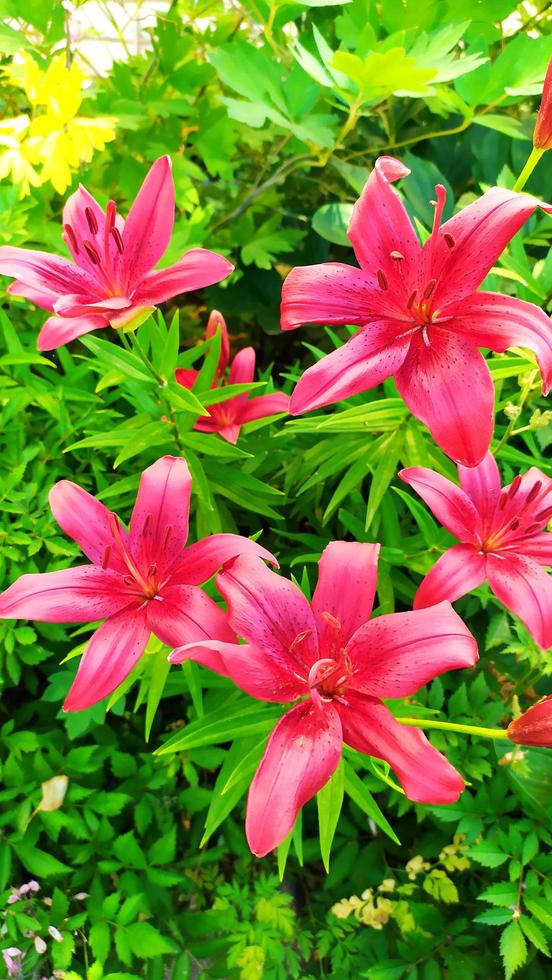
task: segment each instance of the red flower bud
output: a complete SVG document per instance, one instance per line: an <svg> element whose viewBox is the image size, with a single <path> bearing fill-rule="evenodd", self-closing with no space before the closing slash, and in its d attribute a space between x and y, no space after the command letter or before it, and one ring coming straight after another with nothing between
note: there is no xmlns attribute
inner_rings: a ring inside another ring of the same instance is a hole
<svg viewBox="0 0 552 980"><path fill-rule="evenodd" d="M548 695L536 703L520 716L510 723L507 730L509 739L518 744L529 746L552 747L552 695Z"/></svg>
<svg viewBox="0 0 552 980"><path fill-rule="evenodd" d="M552 148L552 58L547 70L543 88L542 98L534 131L533 140L534 147L545 150Z"/></svg>

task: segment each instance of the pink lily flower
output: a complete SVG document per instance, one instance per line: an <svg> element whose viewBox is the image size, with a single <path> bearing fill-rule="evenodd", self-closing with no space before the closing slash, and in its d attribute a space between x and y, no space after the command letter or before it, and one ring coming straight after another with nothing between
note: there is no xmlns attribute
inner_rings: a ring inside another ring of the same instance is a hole
<svg viewBox="0 0 552 980"><path fill-rule="evenodd" d="M186 460L165 455L142 473L128 533L117 516L91 495L70 481L59 481L49 494L53 515L64 532L74 539L91 563L59 571L23 575L0 596L0 618L30 618L46 622L86 623L106 619L89 641L63 708L68 712L87 708L111 694L126 678L146 648L151 633L170 646L183 642L214 637L227 641L234 639L225 614L198 586L208 580L221 565L240 554L258 555L277 564L273 556L262 546L238 534L214 534L187 547L191 479Z"/></svg>
<svg viewBox="0 0 552 980"><path fill-rule="evenodd" d="M169 245L174 223L175 197L170 158L164 155L153 164L146 177L125 221L117 212L116 203L110 200L105 213L90 193L82 186L68 199L63 212L63 237L74 261L40 251L9 246L0 246L0 273L16 278L7 291L13 295L25 297L54 315L47 319L39 335L37 345L39 350L51 350L93 330L108 327L121 328L140 318L156 306L182 293L212 285L226 278L234 266L219 254L202 248L191 249L175 264L165 269L152 271Z"/></svg>
<svg viewBox="0 0 552 980"><path fill-rule="evenodd" d="M304 372L291 397L291 413L298 414L342 400L369 389L393 375L399 392L413 414L427 426L436 442L452 459L469 467L481 462L490 444L493 426L494 391L491 376L478 346L501 352L516 344L534 350L541 370L544 394L552 384L552 327L549 316L533 304L508 296L476 290L509 241L538 206L552 214L552 205L542 204L537 198L496 187L440 226L447 191L437 184L433 232L422 247L404 206L391 184L411 171L392 157L380 157L354 209L348 232L361 268L333 262L293 269L283 284L281 329L290 330L305 323L350 324L361 328L346 344Z"/></svg>
<svg viewBox="0 0 552 980"><path fill-rule="evenodd" d="M323 787L339 764L343 741L357 750L387 761L394 769L408 797L418 802L447 803L457 800L465 784L459 774L429 742L421 730L400 725L380 699L409 696L434 677L447 670L473 665L477 659L477 644L465 625L446 601L433 610L384 615L369 622L375 594L379 545L336 541L327 546L320 559L318 583L311 604L295 584L271 572L259 558L242 556L217 575L217 585L228 604L232 629L247 640L246 646L217 641L192 642L172 652L169 658L173 664L192 659L228 677L254 698L274 702L289 702L304 698L283 716L274 729L249 791L245 833L254 854L263 856L279 844L292 829L299 809Z"/></svg>
<svg viewBox="0 0 552 980"><path fill-rule="evenodd" d="M284 412L289 412L289 397L283 393L276 392L258 396L250 396L247 392L208 407L209 416L199 418L194 427L197 431L208 433L218 433L224 439L234 445L237 441L243 424ZM221 332L221 350L215 380L212 387L217 387L217 381L224 386L223 378L230 360L230 347L228 333L225 321L221 313L214 309L210 315L205 334L206 339L213 337L219 328ZM230 366L228 384L241 384L254 382L256 359L255 351L251 346L238 351ZM200 372L193 369L176 369L175 374L176 381L188 390L192 388Z"/></svg>
<svg viewBox="0 0 552 980"><path fill-rule="evenodd" d="M489 453L476 468L458 467L460 487L432 470L421 467L403 469L398 475L420 495L444 527L462 543L452 547L442 555L422 582L415 597L414 608L419 609L447 600L453 602L487 580L493 592L504 606L520 618L540 647L547 650L552 644L552 578L541 566L552 566L552 534L544 530L552 515L552 480L534 466L522 476L516 476L510 485L501 490L500 477L495 458Z"/></svg>

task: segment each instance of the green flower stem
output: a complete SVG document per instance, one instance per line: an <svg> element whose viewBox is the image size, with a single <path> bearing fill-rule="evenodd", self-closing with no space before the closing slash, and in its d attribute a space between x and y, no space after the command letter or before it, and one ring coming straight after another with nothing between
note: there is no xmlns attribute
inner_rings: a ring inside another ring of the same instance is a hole
<svg viewBox="0 0 552 980"><path fill-rule="evenodd" d="M540 159L545 151L543 148L533 147L528 159L521 173L514 184L513 190L517 192L522 191L524 187Z"/></svg>
<svg viewBox="0 0 552 980"><path fill-rule="evenodd" d="M396 717L396 721L406 726L424 729L434 729L457 732L463 734L503 740L508 739L507 729L484 728L484 727L451 723L432 719Z"/></svg>
<svg viewBox="0 0 552 980"><path fill-rule="evenodd" d="M496 448L492 451L496 458L507 443L512 435L514 434L515 424L520 415L530 393L533 385L537 377L538 373L537 369L533 369L528 376L525 385L521 391L518 403L518 407L520 411L517 418L511 418L505 431Z"/></svg>

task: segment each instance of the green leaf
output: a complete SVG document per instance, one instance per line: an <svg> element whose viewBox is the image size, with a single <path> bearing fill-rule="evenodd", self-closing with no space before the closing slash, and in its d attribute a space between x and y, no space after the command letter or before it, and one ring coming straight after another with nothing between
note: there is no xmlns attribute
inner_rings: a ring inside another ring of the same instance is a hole
<svg viewBox="0 0 552 980"><path fill-rule="evenodd" d="M69 867L55 857L42 850L32 847L29 844L21 843L17 846L17 854L19 859L28 870L38 878L67 873L71 870Z"/></svg>
<svg viewBox="0 0 552 980"><path fill-rule="evenodd" d="M176 827L173 825L168 832L163 835L153 844L148 853L148 864L161 865L170 864L174 862L176 854Z"/></svg>
<svg viewBox="0 0 552 980"><path fill-rule="evenodd" d="M312 225L315 231L324 239L339 245L353 247L347 235L347 231L352 215L353 205L348 203L333 203L324 205L317 209L312 218Z"/></svg>
<svg viewBox="0 0 552 980"><path fill-rule="evenodd" d="M132 831L130 831L116 838L113 844L113 852L125 867L130 867L138 869L143 869L147 866L145 856L136 839Z"/></svg>
<svg viewBox="0 0 552 980"><path fill-rule="evenodd" d="M130 948L133 954L138 957L149 958L157 957L165 954L178 952L178 948L175 943L163 936L148 922L136 922L127 927L126 932L127 937Z"/></svg>
<svg viewBox="0 0 552 980"><path fill-rule="evenodd" d="M524 897L524 903L527 909L543 924L548 928L552 930L552 910L550 902L540 898Z"/></svg>
<svg viewBox="0 0 552 980"><path fill-rule="evenodd" d="M342 759L337 768L326 784L317 794L320 846L322 858L325 869L329 873L329 862L332 844L341 811L344 794L344 767Z"/></svg>
<svg viewBox="0 0 552 980"><path fill-rule="evenodd" d="M104 921L98 921L92 925L89 935L88 940L90 944L95 958L103 964L108 957L111 946L111 935L109 927Z"/></svg>
<svg viewBox="0 0 552 980"><path fill-rule="evenodd" d="M367 505L365 521L365 531L369 530L373 520L392 479L395 475L397 467L402 451L403 434L396 432L385 439L378 449L379 461L373 471Z"/></svg>
<svg viewBox="0 0 552 980"><path fill-rule="evenodd" d="M487 841L484 841L471 847L467 853L470 858L472 858L485 867L492 868L497 867L504 863L508 859L509 855L504 853L493 843Z"/></svg>
<svg viewBox="0 0 552 980"><path fill-rule="evenodd" d="M234 738L255 734L268 734L280 715L274 708L267 706L260 707L241 698L239 703L232 706L224 706L191 723L182 731L171 737L155 754L161 755L188 750L192 748L230 741Z"/></svg>
<svg viewBox="0 0 552 980"><path fill-rule="evenodd" d="M346 794L375 822L395 843L400 844L399 839L378 806L371 794L358 775L349 763L344 761L344 789Z"/></svg>
<svg viewBox="0 0 552 980"><path fill-rule="evenodd" d="M491 909L485 911L474 917L473 921L482 924L494 926L509 923L512 919L512 910Z"/></svg>
<svg viewBox="0 0 552 980"><path fill-rule="evenodd" d="M532 136L527 133L522 123L517 119L510 116L491 113L486 114L474 117L473 122L478 125L497 131L517 140L521 140L530 141Z"/></svg>
<svg viewBox="0 0 552 980"><path fill-rule="evenodd" d="M508 980L519 967L523 965L527 957L527 947L525 939L520 927L517 921L513 921L502 933L500 939L500 952L503 960L506 978Z"/></svg>
<svg viewBox="0 0 552 980"><path fill-rule="evenodd" d="M480 901L485 901L496 906L504 906L508 907L516 904L518 895L518 888L516 883L504 882L499 882L484 890L477 898Z"/></svg>
<svg viewBox="0 0 552 980"><path fill-rule="evenodd" d="M529 940L540 952L549 957L550 953L549 947L546 939L540 927L536 924L534 920L522 914L518 921L525 935Z"/></svg>
<svg viewBox="0 0 552 980"><path fill-rule="evenodd" d="M163 648L164 652L161 651L151 654L150 659L149 682L148 689L145 722L145 736L146 742L149 741L152 726L163 692L171 666L167 658L167 650Z"/></svg>

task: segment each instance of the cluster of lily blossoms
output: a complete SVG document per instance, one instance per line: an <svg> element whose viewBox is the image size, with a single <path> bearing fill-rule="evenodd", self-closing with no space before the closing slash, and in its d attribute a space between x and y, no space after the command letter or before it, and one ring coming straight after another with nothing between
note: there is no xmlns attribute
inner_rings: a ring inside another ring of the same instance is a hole
<svg viewBox="0 0 552 980"><path fill-rule="evenodd" d="M249 792L245 830L252 852L263 856L285 840L302 806L324 786L338 766L344 743L390 764L409 800L445 804L455 801L465 786L462 777L416 726L406 727L386 708L385 699L407 697L444 671L472 666L477 661L477 643L450 603L487 580L499 601L520 617L540 647L552 646L552 580L542 567L552 564L552 535L545 529L552 515L552 480L534 468L502 490L498 468L491 451L495 389L479 346L501 352L516 344L535 351L545 394L552 385L552 328L549 316L531 303L477 289L508 242L538 207L552 214L552 207L531 196L496 187L441 225L446 189L437 185L433 229L422 246L393 183L410 173L398 159L379 157L353 213L349 234L359 266L331 262L292 270L283 284L282 329L287 330L309 323L358 325L359 330L340 348L303 373L290 399L280 392L254 397L241 393L213 407L195 428L236 443L242 424L290 410L293 415L328 405L369 389L392 375L409 409L428 427L438 445L458 464L460 487L431 470L415 466L400 473L460 543L446 551L421 583L412 611L371 618L377 579L378 544L334 541L323 552L312 602L292 583L265 565L279 566L275 557L260 544L236 534L217 534L187 545L191 479L186 460L165 455L143 472L128 531L117 515L76 484L63 480L50 491L50 507L60 527L78 543L89 563L59 571L21 576L0 597L0 616L63 623L101 623L88 642L63 708L69 712L89 707L115 691L145 652L151 633L172 648L171 663L193 660L231 680L255 699L292 705L275 725ZM202 248L192 249L168 269L154 269L170 242L175 203L169 158L154 162L125 222L111 200L105 211L82 186L68 201L63 214L63 236L74 261L41 252L7 246L0 248L0 271L15 278L8 290L51 312L37 339L40 350L49 350L97 328L136 328L155 306L182 293L222 281L234 268L224 257ZM520 744L552 745L552 695L532 707L501 734ZM222 314L212 311L205 338L220 337L220 357L213 386L223 385L230 360L229 337ZM256 371L254 349L239 350L229 368L229 384L250 384ZM226 611L200 588L213 576ZM199 372L178 369L175 380L192 389Z"/></svg>

